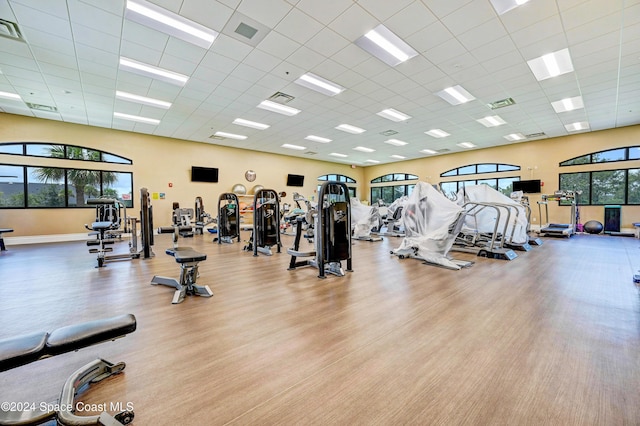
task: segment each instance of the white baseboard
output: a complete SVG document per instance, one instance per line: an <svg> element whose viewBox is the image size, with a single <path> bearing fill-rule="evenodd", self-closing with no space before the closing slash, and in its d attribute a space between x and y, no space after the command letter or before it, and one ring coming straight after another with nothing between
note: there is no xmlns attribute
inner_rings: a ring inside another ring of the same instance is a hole
<svg viewBox="0 0 640 426"><path fill-rule="evenodd" d="M85 241L91 238L85 231L84 233L64 234L38 235L32 236L12 237L4 236L4 241L6 246L12 245L35 244L60 242L81 241ZM129 238L131 234L122 234L123 238Z"/></svg>

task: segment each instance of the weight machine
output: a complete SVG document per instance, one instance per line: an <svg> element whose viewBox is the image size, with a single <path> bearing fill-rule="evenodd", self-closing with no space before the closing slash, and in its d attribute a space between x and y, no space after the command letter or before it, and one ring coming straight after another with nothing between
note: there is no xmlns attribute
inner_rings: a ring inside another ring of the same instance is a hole
<svg viewBox="0 0 640 426"><path fill-rule="evenodd" d="M281 244L279 228L280 224L280 218L279 197L278 193L270 189L261 189L254 194L253 213L253 227L250 239L248 243L244 248L245 251L253 251L253 256L258 256L258 252L271 256L272 254L271 247L276 246L278 254L281 252Z"/></svg>
<svg viewBox="0 0 640 426"><path fill-rule="evenodd" d="M351 234L351 206L348 188L344 183L331 181L323 183L319 191L317 211L297 218L297 230L293 248L286 250L291 257L289 268L290 271L302 266L312 266L319 269L319 278L325 278L325 272L331 273L338 276L344 276L345 272L342 267L341 261L346 260L348 273L352 271ZM309 221L309 216L313 216L313 227L315 235L313 239L315 251L306 252L300 251L300 241L302 234L303 223ZM297 261L298 257L314 258L301 261Z"/></svg>
<svg viewBox="0 0 640 426"><path fill-rule="evenodd" d="M237 195L234 193L224 193L219 196L218 203L218 216L217 220L218 236L213 241L217 240L218 244L225 243L233 243L235 238L240 243L240 227L239 229L240 220L239 201Z"/></svg>

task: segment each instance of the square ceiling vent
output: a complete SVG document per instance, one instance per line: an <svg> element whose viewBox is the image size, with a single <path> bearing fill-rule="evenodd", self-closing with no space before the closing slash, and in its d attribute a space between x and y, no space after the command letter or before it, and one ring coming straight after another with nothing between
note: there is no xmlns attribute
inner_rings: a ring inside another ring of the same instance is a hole
<svg viewBox="0 0 640 426"><path fill-rule="evenodd" d="M227 22L222 31L222 33L236 40L240 41L253 47L256 47L266 36L270 32L270 28L236 11Z"/></svg>

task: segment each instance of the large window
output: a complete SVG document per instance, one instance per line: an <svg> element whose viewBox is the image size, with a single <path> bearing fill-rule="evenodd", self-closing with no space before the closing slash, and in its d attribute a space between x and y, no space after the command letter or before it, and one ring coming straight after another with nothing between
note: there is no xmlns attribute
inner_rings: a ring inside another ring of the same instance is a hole
<svg viewBox="0 0 640 426"><path fill-rule="evenodd" d="M521 169L520 166L512 165L508 164L492 163L480 163L476 164L468 165L457 168L441 173L440 177L445 177L467 175L476 174L491 173L511 171L517 171Z"/></svg>
<svg viewBox="0 0 640 426"><path fill-rule="evenodd" d="M348 184L353 184L357 183L356 180L348 176L339 174L329 174L325 175L318 176L318 181L327 181L342 182ZM350 198L356 198L357 191L355 186L351 186L347 185L348 190ZM319 193L321 185L320 183L317 187L317 192Z"/></svg>
<svg viewBox="0 0 640 426"><path fill-rule="evenodd" d="M586 164L623 161L634 160L640 159L640 147L636 146L631 146L596 152L579 156L562 162L558 165L563 166L570 166Z"/></svg>
<svg viewBox="0 0 640 426"><path fill-rule="evenodd" d="M13 142L11 143L0 143L0 154L8 154L52 158L63 158L76 160L111 163L126 164L132 164L132 160L109 153L93 149L70 145L46 143L27 142L17 143Z"/></svg>
<svg viewBox="0 0 640 426"><path fill-rule="evenodd" d="M411 193L416 184L409 184L403 183L403 184L376 186L371 187L370 196L370 202L373 204L381 200L386 204L390 204L397 199L411 194ZM400 173L392 173L375 178L369 182L373 184L408 181L413 180L419 180L418 176L412 174Z"/></svg>
<svg viewBox="0 0 640 426"><path fill-rule="evenodd" d="M513 192L513 181L520 181L520 177L506 177L502 178L495 178L471 180L441 182L440 187L445 196L451 199L455 199L458 191L462 188L466 186L485 184L498 191L508 196Z"/></svg>
<svg viewBox="0 0 640 426"><path fill-rule="evenodd" d="M51 167L0 165L0 208L44 208L67 207L85 207L88 198L101 197L109 197L121 200L126 207L133 207L133 180L132 173L81 169L71 169Z"/></svg>
<svg viewBox="0 0 640 426"><path fill-rule="evenodd" d="M582 205L630 204L640 204L640 169L620 169L616 170L594 171L585 172L560 174L560 189L577 191L579 193L577 201Z"/></svg>

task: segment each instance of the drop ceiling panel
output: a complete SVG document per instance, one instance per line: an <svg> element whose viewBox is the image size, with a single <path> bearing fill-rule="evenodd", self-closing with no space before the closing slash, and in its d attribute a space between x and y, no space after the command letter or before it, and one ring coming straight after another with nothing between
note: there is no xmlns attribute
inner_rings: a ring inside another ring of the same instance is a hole
<svg viewBox="0 0 640 426"><path fill-rule="evenodd" d="M437 19L425 5L421 2L411 2L411 3L387 19L385 25L392 31L401 38L405 38L421 30L427 26L437 21ZM394 2L379 2L377 3L394 4Z"/></svg>
<svg viewBox="0 0 640 426"><path fill-rule="evenodd" d="M298 9L292 9L282 21L280 21L274 29L283 35L300 43L305 43L323 29L323 25L319 22Z"/></svg>

